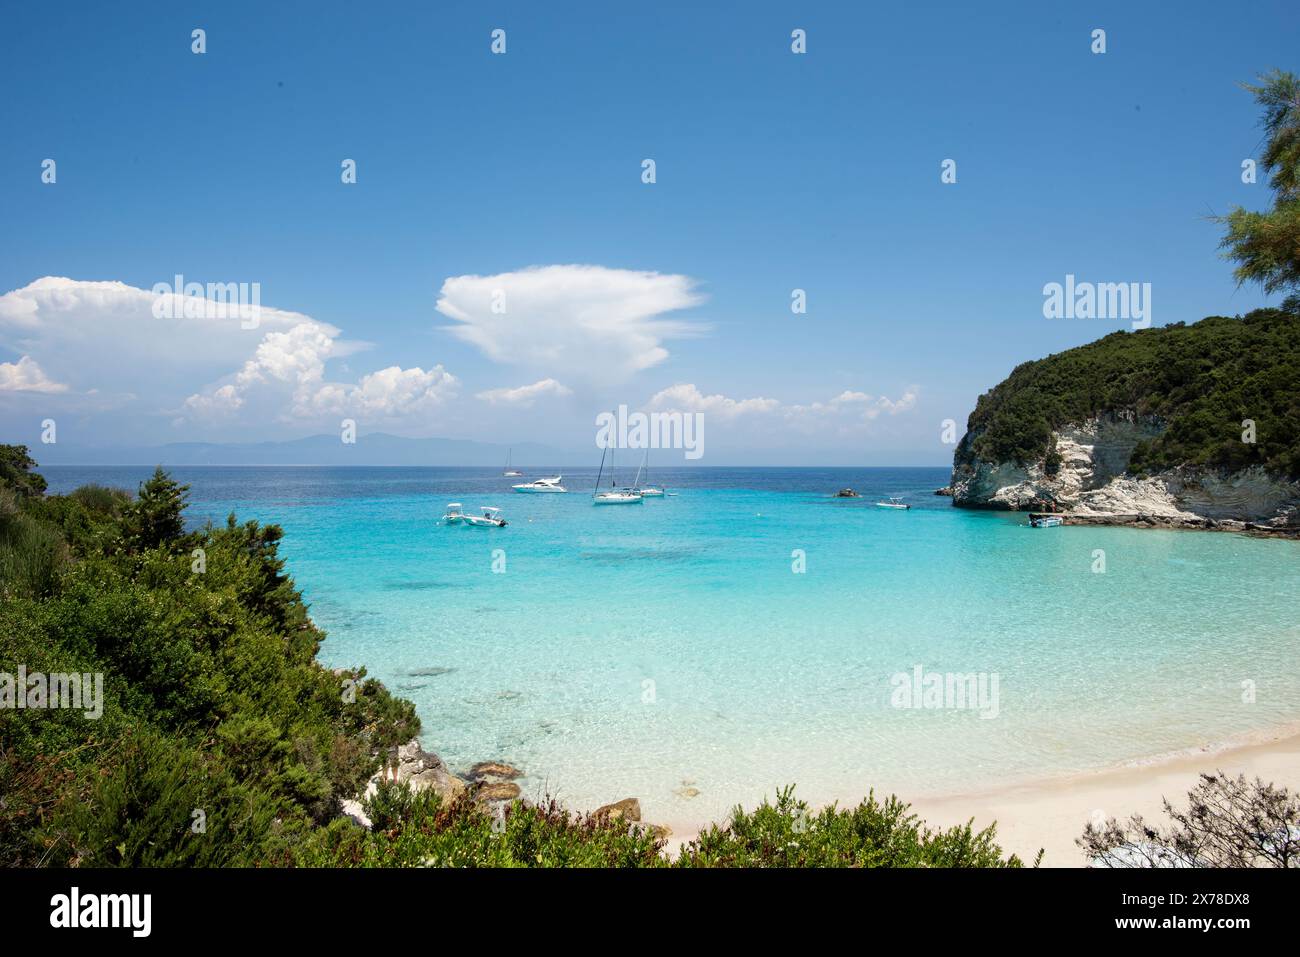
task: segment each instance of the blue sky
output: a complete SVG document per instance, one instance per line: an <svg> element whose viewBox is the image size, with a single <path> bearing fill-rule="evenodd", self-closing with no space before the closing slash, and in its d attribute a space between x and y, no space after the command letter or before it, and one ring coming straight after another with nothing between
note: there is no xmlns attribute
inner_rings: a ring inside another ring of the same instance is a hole
<svg viewBox="0 0 1300 957"><path fill-rule="evenodd" d="M1151 283L1154 324L1243 312L1267 301L1256 288L1236 288L1208 214L1270 203L1267 184L1243 185L1239 167L1261 144L1255 104L1237 85L1274 66L1296 70L1300 9L1294 4L1096 4L904 5L735 3L137 4L118 6L9 5L0 24L3 248L0 273L0 435L36 446L43 418L56 418L60 442L91 445L284 438L334 430L345 413L366 430L591 447L595 413L616 403L706 412L706 463L936 464L951 460L939 432L1017 364L1129 326L1124 320L1046 320L1042 286L1065 279ZM150 316L111 282L146 291L178 274L197 282L256 282L276 321L180 331ZM480 275L524 304L474 334L436 305L448 279ZM522 290L527 266L599 267L595 273L552 272L540 305ZM585 355L585 331L607 305L615 319ZM807 290L807 314L791 314L792 289ZM807 30L807 54L790 52L792 29ZM357 160L357 184L339 182L344 158ZM492 29L506 29L506 54L490 53ZM957 161L957 183L940 183L940 162ZM207 30L207 53L191 53L192 29ZM57 183L41 183L42 159L57 160ZM43 276L74 282L20 295ZM1090 52L1092 29L1106 29L1107 52ZM657 182L642 183L642 159L655 159ZM697 303L655 314L656 303Z"/></svg>

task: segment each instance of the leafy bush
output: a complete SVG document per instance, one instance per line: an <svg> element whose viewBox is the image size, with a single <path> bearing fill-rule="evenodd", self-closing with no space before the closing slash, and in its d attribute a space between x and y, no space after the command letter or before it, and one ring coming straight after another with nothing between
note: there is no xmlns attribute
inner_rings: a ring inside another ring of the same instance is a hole
<svg viewBox="0 0 1300 957"><path fill-rule="evenodd" d="M67 559L67 552L62 535L28 514L23 507L23 502L12 488L0 488L0 597L17 596L41 597L50 594L56 589L59 578Z"/></svg>
<svg viewBox="0 0 1300 957"><path fill-rule="evenodd" d="M183 512L186 505L188 487L174 482L159 465L149 480L141 484L137 498L126 510L125 535L129 547L137 551L145 551L163 546L180 544L184 538Z"/></svg>
<svg viewBox="0 0 1300 957"><path fill-rule="evenodd" d="M536 867L664 867L669 863L661 853L665 844L648 829L597 816L569 812L552 799L537 805L517 800L492 811L481 806L466 792L452 802L445 802L431 789L412 793L406 785L382 782L365 806L374 826L370 832L342 820L316 832L296 853L292 863L313 866Z"/></svg>
<svg viewBox="0 0 1300 957"><path fill-rule="evenodd" d="M0 726L0 865L243 865L286 858L294 844L334 817L340 799L358 792L390 748L415 736L420 728L413 708L358 670L335 675L314 660L321 636L276 553L280 529L251 523L184 532L184 488L157 471L135 501L115 490L89 486L66 496L41 496L28 491L39 484L0 470L0 671L101 673L105 711L98 721L70 709L6 711ZM25 450L0 447L0 465L27 462ZM193 548L204 549L201 567L190 555ZM353 681L355 694L344 696L344 681Z"/></svg>
<svg viewBox="0 0 1300 957"><path fill-rule="evenodd" d="M971 824L935 831L928 828L908 811L911 806L892 796L880 803L872 793L854 809L844 811L832 805L812 814L805 802L795 799L793 786L780 790L775 805L766 801L751 814L737 807L726 826L714 825L684 847L676 865L683 867L954 867L958 868L1021 867L1023 862L1014 854L1004 860L1000 847L994 842L995 825L974 833Z"/></svg>
<svg viewBox="0 0 1300 957"><path fill-rule="evenodd" d="M0 488L6 488L23 497L40 496L45 492L47 485L44 477L33 471L38 464L31 458L27 446L11 445L0 445Z"/></svg>

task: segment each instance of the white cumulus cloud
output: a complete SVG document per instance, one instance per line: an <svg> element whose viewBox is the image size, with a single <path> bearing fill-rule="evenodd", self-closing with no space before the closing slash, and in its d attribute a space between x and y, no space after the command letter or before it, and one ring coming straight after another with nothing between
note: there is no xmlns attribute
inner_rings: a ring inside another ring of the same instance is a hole
<svg viewBox="0 0 1300 957"><path fill-rule="evenodd" d="M573 391L551 377L530 384L513 388L503 388L488 390L477 393L476 397L493 405L502 405L530 408L538 399L548 397L561 397L571 395Z"/></svg>
<svg viewBox="0 0 1300 957"><path fill-rule="evenodd" d="M318 390L313 400L317 408L326 408L330 411L382 418L402 417L427 411L455 397L458 380L439 364L427 371L418 367L406 368L392 366L364 376L354 386L329 384Z"/></svg>
<svg viewBox="0 0 1300 957"><path fill-rule="evenodd" d="M816 402L806 405L793 405L786 408L786 415L791 418L808 417L834 417L846 415L869 422L882 414L895 415L915 407L918 395L918 387L913 385L908 387L898 399L892 400L884 396L873 396L862 392L846 390L826 402Z"/></svg>
<svg viewBox="0 0 1300 957"><path fill-rule="evenodd" d="M859 428L884 414L895 415L909 410L915 406L919 389L910 385L897 400L848 389L827 400L803 404L788 404L776 399L760 397L737 399L720 394L705 395L694 383L679 383L658 392L647 403L647 409L655 411L701 412L710 418L725 422L753 420L762 421L769 425L783 423L804 432Z"/></svg>
<svg viewBox="0 0 1300 957"><path fill-rule="evenodd" d="M314 420L326 415L347 414L387 420L423 412L454 396L458 381L439 364L429 370L391 366L363 376L355 383L326 381L326 361L341 353L335 327L308 320L283 333L268 333L255 351L231 380L186 398L184 412L199 418L237 412L253 401L263 408L288 394L287 404L280 400L282 418Z"/></svg>
<svg viewBox="0 0 1300 957"><path fill-rule="evenodd" d="M664 316L703 302L695 280L683 275L607 268L594 265L548 265L488 276L466 275L447 278L442 285L436 310L459 323L449 330L493 361L543 372L573 382L608 384L622 382L636 373L665 361L669 354L664 342L699 334L703 326Z"/></svg>
<svg viewBox="0 0 1300 957"><path fill-rule="evenodd" d="M676 384L655 394L647 405L651 410L662 411L702 412L725 419L731 419L748 414L769 413L781 407L778 400L766 398L735 399L719 394L705 395L693 384Z"/></svg>
<svg viewBox="0 0 1300 957"><path fill-rule="evenodd" d="M240 318L220 307L191 310L175 319L156 318L153 309L156 298L152 292L118 282L82 281L59 277L46 277L0 296L0 345L33 358L54 379L84 393L92 388L111 393L136 393L143 381L159 387L182 387L220 376L246 357L266 331L285 330L309 318L298 313L262 307L258 330L240 329Z"/></svg>
<svg viewBox="0 0 1300 957"><path fill-rule="evenodd" d="M52 381L30 356L22 356L17 363L0 363L0 392L60 393L69 390L66 385Z"/></svg>
<svg viewBox="0 0 1300 957"><path fill-rule="evenodd" d="M426 412L455 395L457 380L439 364L428 369L391 366L343 383L329 380L327 363L363 351L365 344L342 339L342 330L304 314L260 305L255 328L237 305L167 296L171 311L154 310L160 299L154 292L121 283L46 277L0 296L0 344L23 355L17 363L0 363L0 389L48 392L73 391L84 400L93 393L101 406L111 403L120 410L134 408L146 416L172 415L174 425L207 424L260 428L273 421L314 428L337 413L390 421Z"/></svg>

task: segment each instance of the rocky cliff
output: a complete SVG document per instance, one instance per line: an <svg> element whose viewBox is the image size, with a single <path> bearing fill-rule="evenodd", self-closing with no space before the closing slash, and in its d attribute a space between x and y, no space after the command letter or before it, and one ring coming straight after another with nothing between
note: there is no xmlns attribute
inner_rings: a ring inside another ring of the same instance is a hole
<svg viewBox="0 0 1300 957"><path fill-rule="evenodd" d="M1300 482L1276 476L1257 466L1235 471L1185 466L1138 476L1128 470L1131 455L1139 443L1159 437L1164 430L1158 420L1111 413L1063 427L1051 434L1049 452L1038 462L1022 465L1012 461L987 462L972 453L975 436L968 434L955 454L952 488L954 505L961 507L1065 512L1077 520L1128 522L1191 527L1234 527L1252 524L1283 528L1300 526Z"/></svg>
<svg viewBox="0 0 1300 957"><path fill-rule="evenodd" d="M955 453L951 488L957 507L1064 512L1076 522L1123 522L1194 527L1300 529L1300 316L1277 310L1260 310L1238 319L1215 317L1190 326L1178 325L1109 336L1088 345L1018 366L1006 380L980 398Z"/></svg>

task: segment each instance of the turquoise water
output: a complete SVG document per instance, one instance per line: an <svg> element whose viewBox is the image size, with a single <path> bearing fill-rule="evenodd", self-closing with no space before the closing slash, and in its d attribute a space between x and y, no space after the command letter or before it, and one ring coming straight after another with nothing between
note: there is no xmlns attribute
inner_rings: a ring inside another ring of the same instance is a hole
<svg viewBox="0 0 1300 957"><path fill-rule="evenodd" d="M228 511L285 527L282 553L327 637L319 655L327 665L360 664L419 707L425 744L455 767L501 758L526 770L526 793L551 792L577 808L638 795L647 819L678 825L719 817L736 802L751 804L791 781L811 800L855 799L874 785L914 798L1144 759L1300 719L1299 544L1236 535L1087 527L1029 530L1022 515L961 511L929 493L949 477L944 469L708 469L659 472L674 496L636 506L592 507L588 471L565 471L570 495L517 495L493 469L180 468L175 473L193 486L193 517L222 519ZM891 676L924 671L998 675L997 710L893 708ZM501 506L510 524L501 530L444 526L438 521L450 501ZM147 469L53 468L44 470L56 492L91 480L132 487ZM906 513L872 507L882 494L901 494L915 507ZM863 491L862 500L831 498L845 484ZM806 572L792 572L795 549L805 552ZM1098 548L1105 552L1105 573L1093 572ZM1243 702L1244 681L1254 682L1255 701Z"/></svg>

